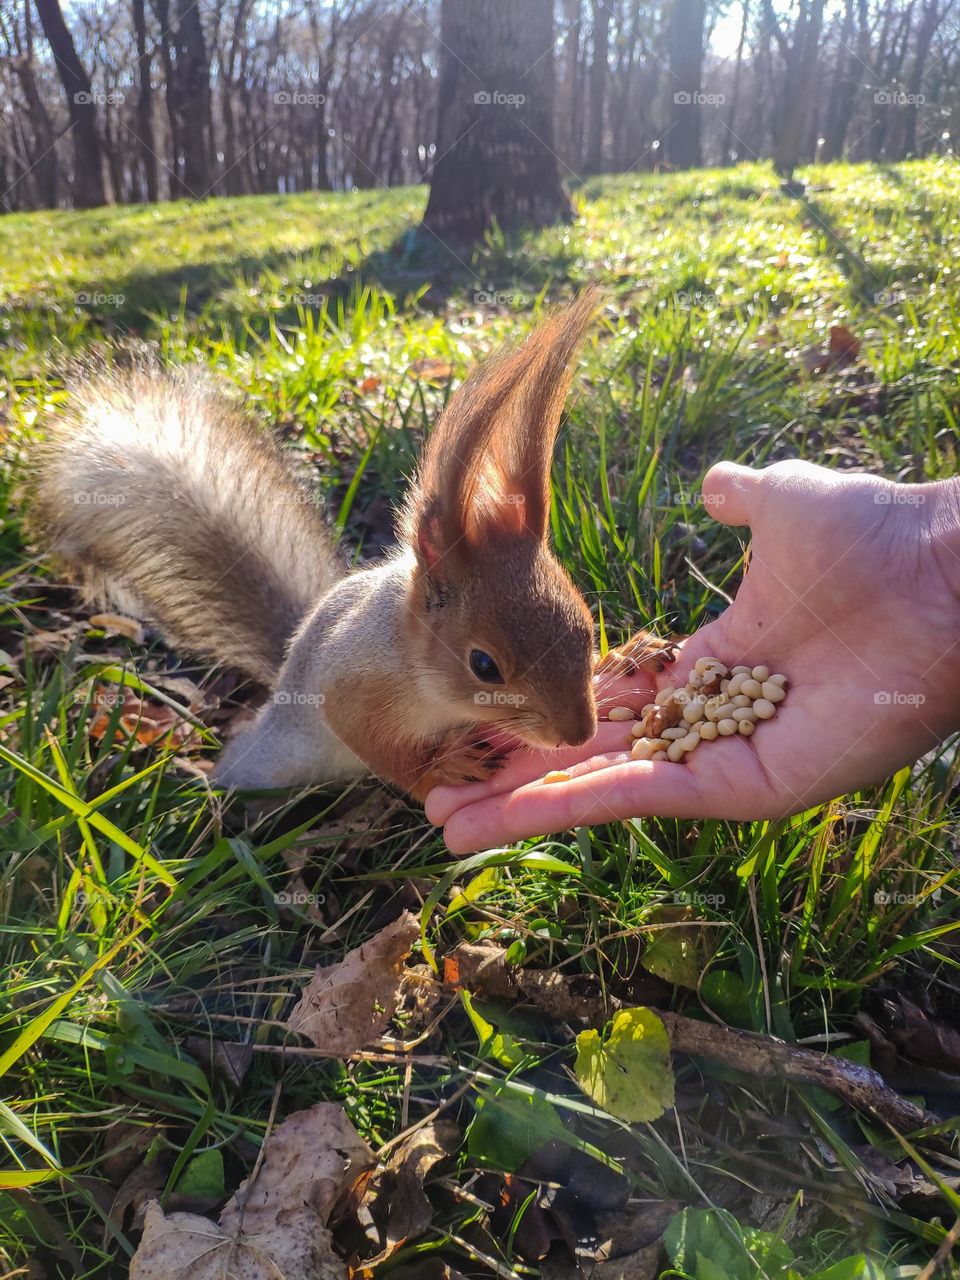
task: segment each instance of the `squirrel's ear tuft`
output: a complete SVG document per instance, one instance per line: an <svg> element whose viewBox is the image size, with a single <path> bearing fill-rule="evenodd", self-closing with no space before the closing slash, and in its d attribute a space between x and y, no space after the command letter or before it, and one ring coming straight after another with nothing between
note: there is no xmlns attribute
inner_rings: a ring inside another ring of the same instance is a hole
<svg viewBox="0 0 960 1280"><path fill-rule="evenodd" d="M452 398L427 444L405 514L406 534L422 563L433 572L446 562L451 573L493 532L545 539L548 528L552 453L576 355L600 302L596 289L585 290L574 303L544 320L518 348L505 350L478 367Z"/></svg>

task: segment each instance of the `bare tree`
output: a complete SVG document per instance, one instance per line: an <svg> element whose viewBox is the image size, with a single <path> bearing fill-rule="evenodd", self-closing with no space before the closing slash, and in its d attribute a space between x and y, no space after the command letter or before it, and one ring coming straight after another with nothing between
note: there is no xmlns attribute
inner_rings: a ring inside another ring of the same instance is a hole
<svg viewBox="0 0 960 1280"><path fill-rule="evenodd" d="M101 149L96 126L96 104L90 79L80 60L72 37L63 16L59 0L36 0L37 10L54 58L65 93L72 126L75 168L73 180L73 199L78 208L92 207L106 203Z"/></svg>
<svg viewBox="0 0 960 1280"><path fill-rule="evenodd" d="M608 73L610 10L607 0L592 0L592 52L589 81L589 122L587 138L586 168L589 173L600 173L603 169L604 120Z"/></svg>
<svg viewBox="0 0 960 1280"><path fill-rule="evenodd" d="M701 107L700 103L704 46L705 0L672 0L669 21L669 73L667 90L670 97L669 126L665 135L666 154L671 164L679 168L695 167L701 164Z"/></svg>
<svg viewBox="0 0 960 1280"><path fill-rule="evenodd" d="M776 117L773 157L777 172L789 179L800 160L811 103L810 89L817 56L826 0L801 0L792 31L785 31L773 10L771 0L764 0L764 16L776 40L784 65L784 70L779 93L779 107Z"/></svg>

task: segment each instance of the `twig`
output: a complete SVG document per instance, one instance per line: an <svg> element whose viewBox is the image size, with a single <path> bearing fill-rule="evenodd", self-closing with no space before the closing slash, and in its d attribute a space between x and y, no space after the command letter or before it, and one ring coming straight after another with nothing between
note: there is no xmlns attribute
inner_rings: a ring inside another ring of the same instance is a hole
<svg viewBox="0 0 960 1280"><path fill-rule="evenodd" d="M905 1133L939 1124L938 1119L891 1089L877 1072L863 1065L790 1044L777 1038L703 1022L665 1010L655 1010L665 1025L674 1051L709 1059L754 1077L817 1086L837 1095L850 1105ZM445 980L492 997L528 1000L553 1019L602 1027L624 1004L613 996L603 1000L591 990L577 990L583 983L552 971L519 969L509 964L499 947L461 943L446 960Z"/></svg>

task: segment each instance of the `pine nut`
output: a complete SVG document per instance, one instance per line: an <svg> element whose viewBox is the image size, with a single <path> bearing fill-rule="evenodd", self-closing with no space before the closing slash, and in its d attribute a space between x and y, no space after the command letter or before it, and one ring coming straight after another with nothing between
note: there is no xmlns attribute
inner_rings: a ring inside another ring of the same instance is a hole
<svg viewBox="0 0 960 1280"><path fill-rule="evenodd" d="M736 708L733 714L733 719L739 723L746 720L751 721L755 721L758 717L754 705L744 707L740 707Z"/></svg>
<svg viewBox="0 0 960 1280"><path fill-rule="evenodd" d="M749 736L753 734L756 726L755 721L745 719L738 722L738 731L741 736Z"/></svg>
<svg viewBox="0 0 960 1280"><path fill-rule="evenodd" d="M686 750L683 745L682 741L673 741L670 745L667 751L667 759L676 763L681 761L686 753Z"/></svg>
<svg viewBox="0 0 960 1280"><path fill-rule="evenodd" d="M752 700L761 697L762 693L762 684L753 678L744 680L741 686L741 693Z"/></svg>
<svg viewBox="0 0 960 1280"><path fill-rule="evenodd" d="M679 740L679 745L684 747L685 751L689 752L694 750L699 745L701 738L698 732L694 731L688 733L685 737Z"/></svg>
<svg viewBox="0 0 960 1280"><path fill-rule="evenodd" d="M669 759L668 758L667 752L663 750L658 750L650 757L652 761L663 760Z"/></svg>
<svg viewBox="0 0 960 1280"><path fill-rule="evenodd" d="M702 739L710 741L716 739L718 735L718 724L708 721L704 721L698 726L699 730L699 734Z"/></svg>
<svg viewBox="0 0 960 1280"><path fill-rule="evenodd" d="M730 680L726 690L727 695L732 698L740 694L745 679L749 677L749 673L738 672Z"/></svg>
<svg viewBox="0 0 960 1280"><path fill-rule="evenodd" d="M774 674L769 677L769 682L773 684L778 685L785 690L789 682L786 676L782 674Z"/></svg>
<svg viewBox="0 0 960 1280"><path fill-rule="evenodd" d="M745 694L739 693L731 699L732 704L735 708L742 707L746 707L751 705L752 699Z"/></svg>
<svg viewBox="0 0 960 1280"><path fill-rule="evenodd" d="M683 720L688 724L695 724L704 719L705 712L703 703L698 700L690 703L684 708L683 715Z"/></svg>
<svg viewBox="0 0 960 1280"><path fill-rule="evenodd" d="M654 700L656 706L663 706L672 699L677 690L671 686L667 686L657 693Z"/></svg>
<svg viewBox="0 0 960 1280"><path fill-rule="evenodd" d="M608 713L608 719L611 721L633 721L635 718L634 712L631 708L623 706L615 706Z"/></svg>
<svg viewBox="0 0 960 1280"><path fill-rule="evenodd" d="M739 674L748 675L752 675L752 668L745 665L737 665L731 668L731 675L735 676Z"/></svg>
<svg viewBox="0 0 960 1280"><path fill-rule="evenodd" d="M786 695L784 690L780 685L776 684L771 680L767 680L762 683L761 688L762 698L772 703L777 703L783 700Z"/></svg>
<svg viewBox="0 0 960 1280"><path fill-rule="evenodd" d="M655 750L652 739L641 738L634 741L631 751L632 758L638 760L643 760L650 759Z"/></svg>
<svg viewBox="0 0 960 1280"><path fill-rule="evenodd" d="M765 665L758 665L752 669L752 675L753 679L761 683L769 678L770 674L769 668Z"/></svg>
<svg viewBox="0 0 960 1280"><path fill-rule="evenodd" d="M724 718L717 723L718 734L722 736L730 736L738 732L738 722L732 718Z"/></svg>
<svg viewBox="0 0 960 1280"><path fill-rule="evenodd" d="M753 704L753 710L758 718L764 720L772 718L776 713L776 708L773 702L763 698L759 698Z"/></svg>
<svg viewBox="0 0 960 1280"><path fill-rule="evenodd" d="M632 736L636 739L647 737L643 721L635 721L631 727Z"/></svg>
<svg viewBox="0 0 960 1280"><path fill-rule="evenodd" d="M685 727L675 727L663 730L661 736L664 740L671 741L675 741L680 740L686 736L689 728Z"/></svg>
<svg viewBox="0 0 960 1280"><path fill-rule="evenodd" d="M553 770L544 775L543 782L549 784L563 782L570 780L571 775L563 770Z"/></svg>

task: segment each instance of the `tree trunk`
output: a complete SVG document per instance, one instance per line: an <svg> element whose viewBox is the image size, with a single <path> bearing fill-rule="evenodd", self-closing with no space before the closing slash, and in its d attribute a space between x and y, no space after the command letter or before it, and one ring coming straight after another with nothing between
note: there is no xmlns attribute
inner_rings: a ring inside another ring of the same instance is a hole
<svg viewBox="0 0 960 1280"><path fill-rule="evenodd" d="M610 7L604 0L592 0L592 53L589 82L589 121L586 163L587 172L596 174L603 171L604 116L608 71Z"/></svg>
<svg viewBox="0 0 960 1280"><path fill-rule="evenodd" d="M147 49L146 20L144 0L132 0L133 18L136 38L138 77L137 125L140 160L147 200L152 203L158 201L159 191L156 146L154 136L151 73L151 58Z"/></svg>
<svg viewBox="0 0 960 1280"><path fill-rule="evenodd" d="M781 93L781 105L774 143L774 164L777 172L785 178L789 179L800 160L810 112L810 87L818 53L825 0L811 0L798 17L792 41L783 36L778 23L774 28L786 64ZM768 19L773 16L772 6L768 1L766 7Z"/></svg>
<svg viewBox="0 0 960 1280"><path fill-rule="evenodd" d="M942 16L938 0L928 0L923 13L916 41L910 75L907 87L908 97L904 122L902 156L909 156L915 153L918 111L918 99L921 94L925 67L933 39Z"/></svg>
<svg viewBox="0 0 960 1280"><path fill-rule="evenodd" d="M182 160L180 138L177 71L174 63L172 31L168 0L153 0L153 6L161 32L160 43L165 89L164 97L170 134L171 163L170 170L170 195L173 200L188 194L182 180Z"/></svg>
<svg viewBox="0 0 960 1280"><path fill-rule="evenodd" d="M183 180L188 191L196 198L206 195L211 186L209 121L210 117L209 65L200 17L200 9L194 0L177 0L177 26L176 30L178 98L184 161Z"/></svg>
<svg viewBox="0 0 960 1280"><path fill-rule="evenodd" d="M701 163L701 90L705 13L705 0L673 0L669 21L669 64L668 91L670 95L669 112L670 124L664 136L666 154L669 161L676 168L698 167Z"/></svg>
<svg viewBox="0 0 960 1280"><path fill-rule="evenodd" d="M836 56L836 65L830 95L824 131L824 144L821 159L825 162L835 161L842 156L849 123L853 111L857 85L857 78L852 46L854 27L854 9L853 0L846 0Z"/></svg>
<svg viewBox="0 0 960 1280"><path fill-rule="evenodd" d="M571 217L570 203L562 187L554 145L553 120L554 81L552 0L442 0L437 154L423 227L443 241L468 241L481 236L494 220L507 230L522 225L540 227Z"/></svg>
<svg viewBox="0 0 960 1280"><path fill-rule="evenodd" d="M561 108L563 126L563 151L567 164L575 171L579 169L581 161L582 124L581 120L582 100L579 90L582 0L564 0L564 16L567 28L564 44L563 102Z"/></svg>
<svg viewBox="0 0 960 1280"><path fill-rule="evenodd" d="M730 104L727 116L726 126L728 137L727 145L736 156L736 150L735 145L737 137L735 127L741 88L744 49L749 25L750 0L743 0L742 7L742 18L739 39L737 48Z"/></svg>
<svg viewBox="0 0 960 1280"><path fill-rule="evenodd" d="M72 127L75 168L73 186L73 198L76 208L86 208L106 204L106 199L101 149L96 127L96 108L91 82L80 60L72 37L63 18L59 0L36 0L36 6L65 91Z"/></svg>
<svg viewBox="0 0 960 1280"><path fill-rule="evenodd" d="M33 146L30 166L37 179L39 202L44 208L56 208L58 203L59 169L53 126L37 82L31 53L22 53L11 60L23 92L32 126Z"/></svg>

